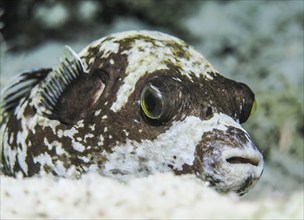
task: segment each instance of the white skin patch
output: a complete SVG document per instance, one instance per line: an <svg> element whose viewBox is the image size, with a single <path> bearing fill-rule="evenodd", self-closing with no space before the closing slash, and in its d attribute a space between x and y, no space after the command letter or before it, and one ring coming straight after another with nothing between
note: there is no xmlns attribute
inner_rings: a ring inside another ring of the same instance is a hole
<svg viewBox="0 0 304 220"><path fill-rule="evenodd" d="M61 143L57 142L56 145L56 154L58 155L62 155L63 154L68 155L68 153L63 149L65 148L63 148Z"/></svg>
<svg viewBox="0 0 304 220"><path fill-rule="evenodd" d="M33 132L34 135L36 131L35 132L35 127L37 124L38 115L36 114L32 117L26 117L25 120L26 120L26 124L27 128Z"/></svg>
<svg viewBox="0 0 304 220"><path fill-rule="evenodd" d="M67 174L67 170L64 166L62 161L57 160L55 163L54 171L56 172L58 176L66 176Z"/></svg>
<svg viewBox="0 0 304 220"><path fill-rule="evenodd" d="M63 130L59 129L57 133L57 136L60 138L64 137L63 136Z"/></svg>
<svg viewBox="0 0 304 220"><path fill-rule="evenodd" d="M23 118L21 120L21 125L22 129L17 134L17 139L16 141L18 145L22 147L20 148L22 149L18 148L18 152L17 156L18 162L21 168L26 175L28 172L28 166L25 160L26 160L27 154L27 147L26 140L28 136L29 132L26 126L26 120L27 119Z"/></svg>
<svg viewBox="0 0 304 220"><path fill-rule="evenodd" d="M111 105L111 110L115 112L119 111L127 102L128 98L134 91L135 85L140 78L145 75L162 69L170 69L164 61L168 62L174 65L179 66L182 71L181 74L188 76L191 80L190 74L194 74L197 78L203 75L206 79L213 80L212 76L207 72L217 72L208 61L200 54L191 47L186 48L186 44L182 41L172 36L158 32L148 31L142 31L140 32L126 32L115 35L113 35L115 39L120 40L126 37L133 37L139 34L156 39L151 42L141 39L136 39L131 48L122 52L122 54L127 55L128 59L128 65L126 71L126 76L123 80L123 84L119 89L116 101ZM185 48L190 55L189 59L185 57L176 59L176 55L174 53L174 49L165 45L166 42L174 42Z"/></svg>
<svg viewBox="0 0 304 220"><path fill-rule="evenodd" d="M201 140L203 133L216 129L225 131L231 124L237 125L244 131L233 119L223 114L215 114L214 117L209 120L203 121L198 117L190 116L186 117L184 121L174 122L171 128L164 133L159 135L154 141L147 140L143 140L139 143L128 139L126 144L120 145L114 148L112 153L108 153L107 157L108 159L104 166L103 174L115 178L123 179L128 178L133 175L138 176L146 176L148 173L163 172L171 170L167 165L173 165L174 169L181 170L183 164L193 165L196 147ZM115 171L118 170L125 175L112 175L112 171ZM176 156L175 161L173 158Z"/></svg>
<svg viewBox="0 0 304 220"><path fill-rule="evenodd" d="M9 169L12 170L15 164L16 160L17 150L13 150L8 143L8 133L7 131L3 131L5 130L5 126L2 126L1 129L1 136L3 136L3 153L5 157L9 160ZM2 154L2 147L0 147L0 150ZM1 153L0 156L2 156Z"/></svg>
<svg viewBox="0 0 304 220"><path fill-rule="evenodd" d="M83 162L88 163L89 161L89 159L88 158L84 156L77 157L83 161Z"/></svg>
<svg viewBox="0 0 304 220"><path fill-rule="evenodd" d="M46 152L44 153L39 155L33 158L34 162L35 163L39 163L41 165L40 170L40 174L43 175L45 174L44 165L47 165L52 168L54 167L54 164L53 164L51 156L47 153Z"/></svg>
<svg viewBox="0 0 304 220"><path fill-rule="evenodd" d="M96 130L95 129L95 124L91 125L89 127L91 130L92 131Z"/></svg>
<svg viewBox="0 0 304 220"><path fill-rule="evenodd" d="M72 139L72 144L73 148L77 151L82 152L85 150L85 146L80 143L73 140Z"/></svg>
<svg viewBox="0 0 304 220"><path fill-rule="evenodd" d="M74 138L74 135L78 133L78 129L77 131L73 126L70 130L64 130L63 135L66 137Z"/></svg>
<svg viewBox="0 0 304 220"><path fill-rule="evenodd" d="M104 143L104 139L103 135L100 135L99 140L97 144L98 146L102 146Z"/></svg>
<svg viewBox="0 0 304 220"><path fill-rule="evenodd" d="M67 154L67 152L63 149L62 145L63 144L57 141L56 140L50 143L49 142L45 136L44 141L45 146L47 146L49 151L51 151L54 147L56 151L57 156L58 155Z"/></svg>
<svg viewBox="0 0 304 220"><path fill-rule="evenodd" d="M141 40L136 40L136 45L129 50L122 52L128 56L128 65L126 71L126 76L123 81L123 85L119 89L116 102L114 102L111 108L114 112L118 111L127 101L130 94L134 92L136 82L143 76L156 70L164 69L168 69L167 65L163 63L166 57L165 56L171 51L167 48L163 48L163 50L168 50L164 53L159 53L159 49L154 47L152 43ZM140 47L145 48L149 48L142 51Z"/></svg>
<svg viewBox="0 0 304 220"><path fill-rule="evenodd" d="M24 98L20 100L20 103L23 103L22 105L18 105L16 108L14 113L15 113L17 119L19 120L23 118L24 112L26 107L28 103L28 101L24 102L24 103L22 102L26 99Z"/></svg>
<svg viewBox="0 0 304 220"><path fill-rule="evenodd" d="M98 116L101 112L101 110L97 110L96 112L95 110L95 116Z"/></svg>
<svg viewBox="0 0 304 220"><path fill-rule="evenodd" d="M86 139L89 138L93 138L95 136L93 134L89 133L84 136L84 140L86 143Z"/></svg>
<svg viewBox="0 0 304 220"><path fill-rule="evenodd" d="M47 127L51 128L51 129L54 135L55 133L56 135L56 127L60 125L60 122L57 120L50 120L44 117L40 116L37 119L38 125L42 127L42 129L45 129Z"/></svg>
<svg viewBox="0 0 304 220"><path fill-rule="evenodd" d="M79 121L78 121L75 127L78 128L83 128L84 126L84 120L83 119Z"/></svg>

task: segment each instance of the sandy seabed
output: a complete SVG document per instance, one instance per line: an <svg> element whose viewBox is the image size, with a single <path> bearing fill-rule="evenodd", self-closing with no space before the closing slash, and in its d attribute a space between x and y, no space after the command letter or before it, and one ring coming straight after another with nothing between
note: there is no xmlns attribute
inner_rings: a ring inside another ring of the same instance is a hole
<svg viewBox="0 0 304 220"><path fill-rule="evenodd" d="M115 180L94 174L87 174L78 180L51 177L15 178L1 176L1 219L26 219L41 218L60 219L64 218L81 219L89 219L98 218L111 219L115 218L126 219L142 218L149 219L229 219L235 218L240 219L303 219L303 191L292 193L287 199L277 196L261 198L254 200L245 200L235 194L231 193L225 195L217 193L192 175L177 176L168 173L154 175L144 178L134 179L126 183L121 183Z"/></svg>

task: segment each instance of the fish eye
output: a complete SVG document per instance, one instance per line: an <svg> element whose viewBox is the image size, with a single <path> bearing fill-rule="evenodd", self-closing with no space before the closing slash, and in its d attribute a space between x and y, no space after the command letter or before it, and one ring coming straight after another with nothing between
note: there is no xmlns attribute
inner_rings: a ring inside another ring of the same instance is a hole
<svg viewBox="0 0 304 220"><path fill-rule="evenodd" d="M164 114L165 110L164 98L161 93L159 89L154 86L150 83L143 89L143 91L141 95L141 107L144 114L147 118L154 120L160 120Z"/></svg>
<svg viewBox="0 0 304 220"><path fill-rule="evenodd" d="M181 111L183 104L182 100L184 99L183 92L185 88L180 83L173 79L169 76L158 76L151 79L147 82L142 90L140 98L140 102L141 112L142 116L146 122L153 126L158 126L163 125L168 122L177 114Z"/></svg>

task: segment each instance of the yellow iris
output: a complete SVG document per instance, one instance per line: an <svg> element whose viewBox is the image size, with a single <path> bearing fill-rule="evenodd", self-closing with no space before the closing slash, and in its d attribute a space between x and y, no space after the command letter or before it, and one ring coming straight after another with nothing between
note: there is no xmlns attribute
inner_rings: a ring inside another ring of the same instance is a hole
<svg viewBox="0 0 304 220"><path fill-rule="evenodd" d="M251 109L250 116L251 116L256 112L257 106L257 102L255 98Z"/></svg>
<svg viewBox="0 0 304 220"><path fill-rule="evenodd" d="M148 107L146 103L146 100L143 98L141 102L141 106L144 113L147 117L151 119L155 119L155 115L154 117L153 115L148 109Z"/></svg>

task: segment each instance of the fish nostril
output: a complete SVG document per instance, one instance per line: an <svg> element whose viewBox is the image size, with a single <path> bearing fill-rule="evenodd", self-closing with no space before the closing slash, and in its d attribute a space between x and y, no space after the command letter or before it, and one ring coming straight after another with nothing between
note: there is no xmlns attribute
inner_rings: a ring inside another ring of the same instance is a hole
<svg viewBox="0 0 304 220"><path fill-rule="evenodd" d="M259 164L259 160L254 158L250 158L238 157L231 157L225 160L228 161L226 162L233 164L250 164L254 166L258 166Z"/></svg>

